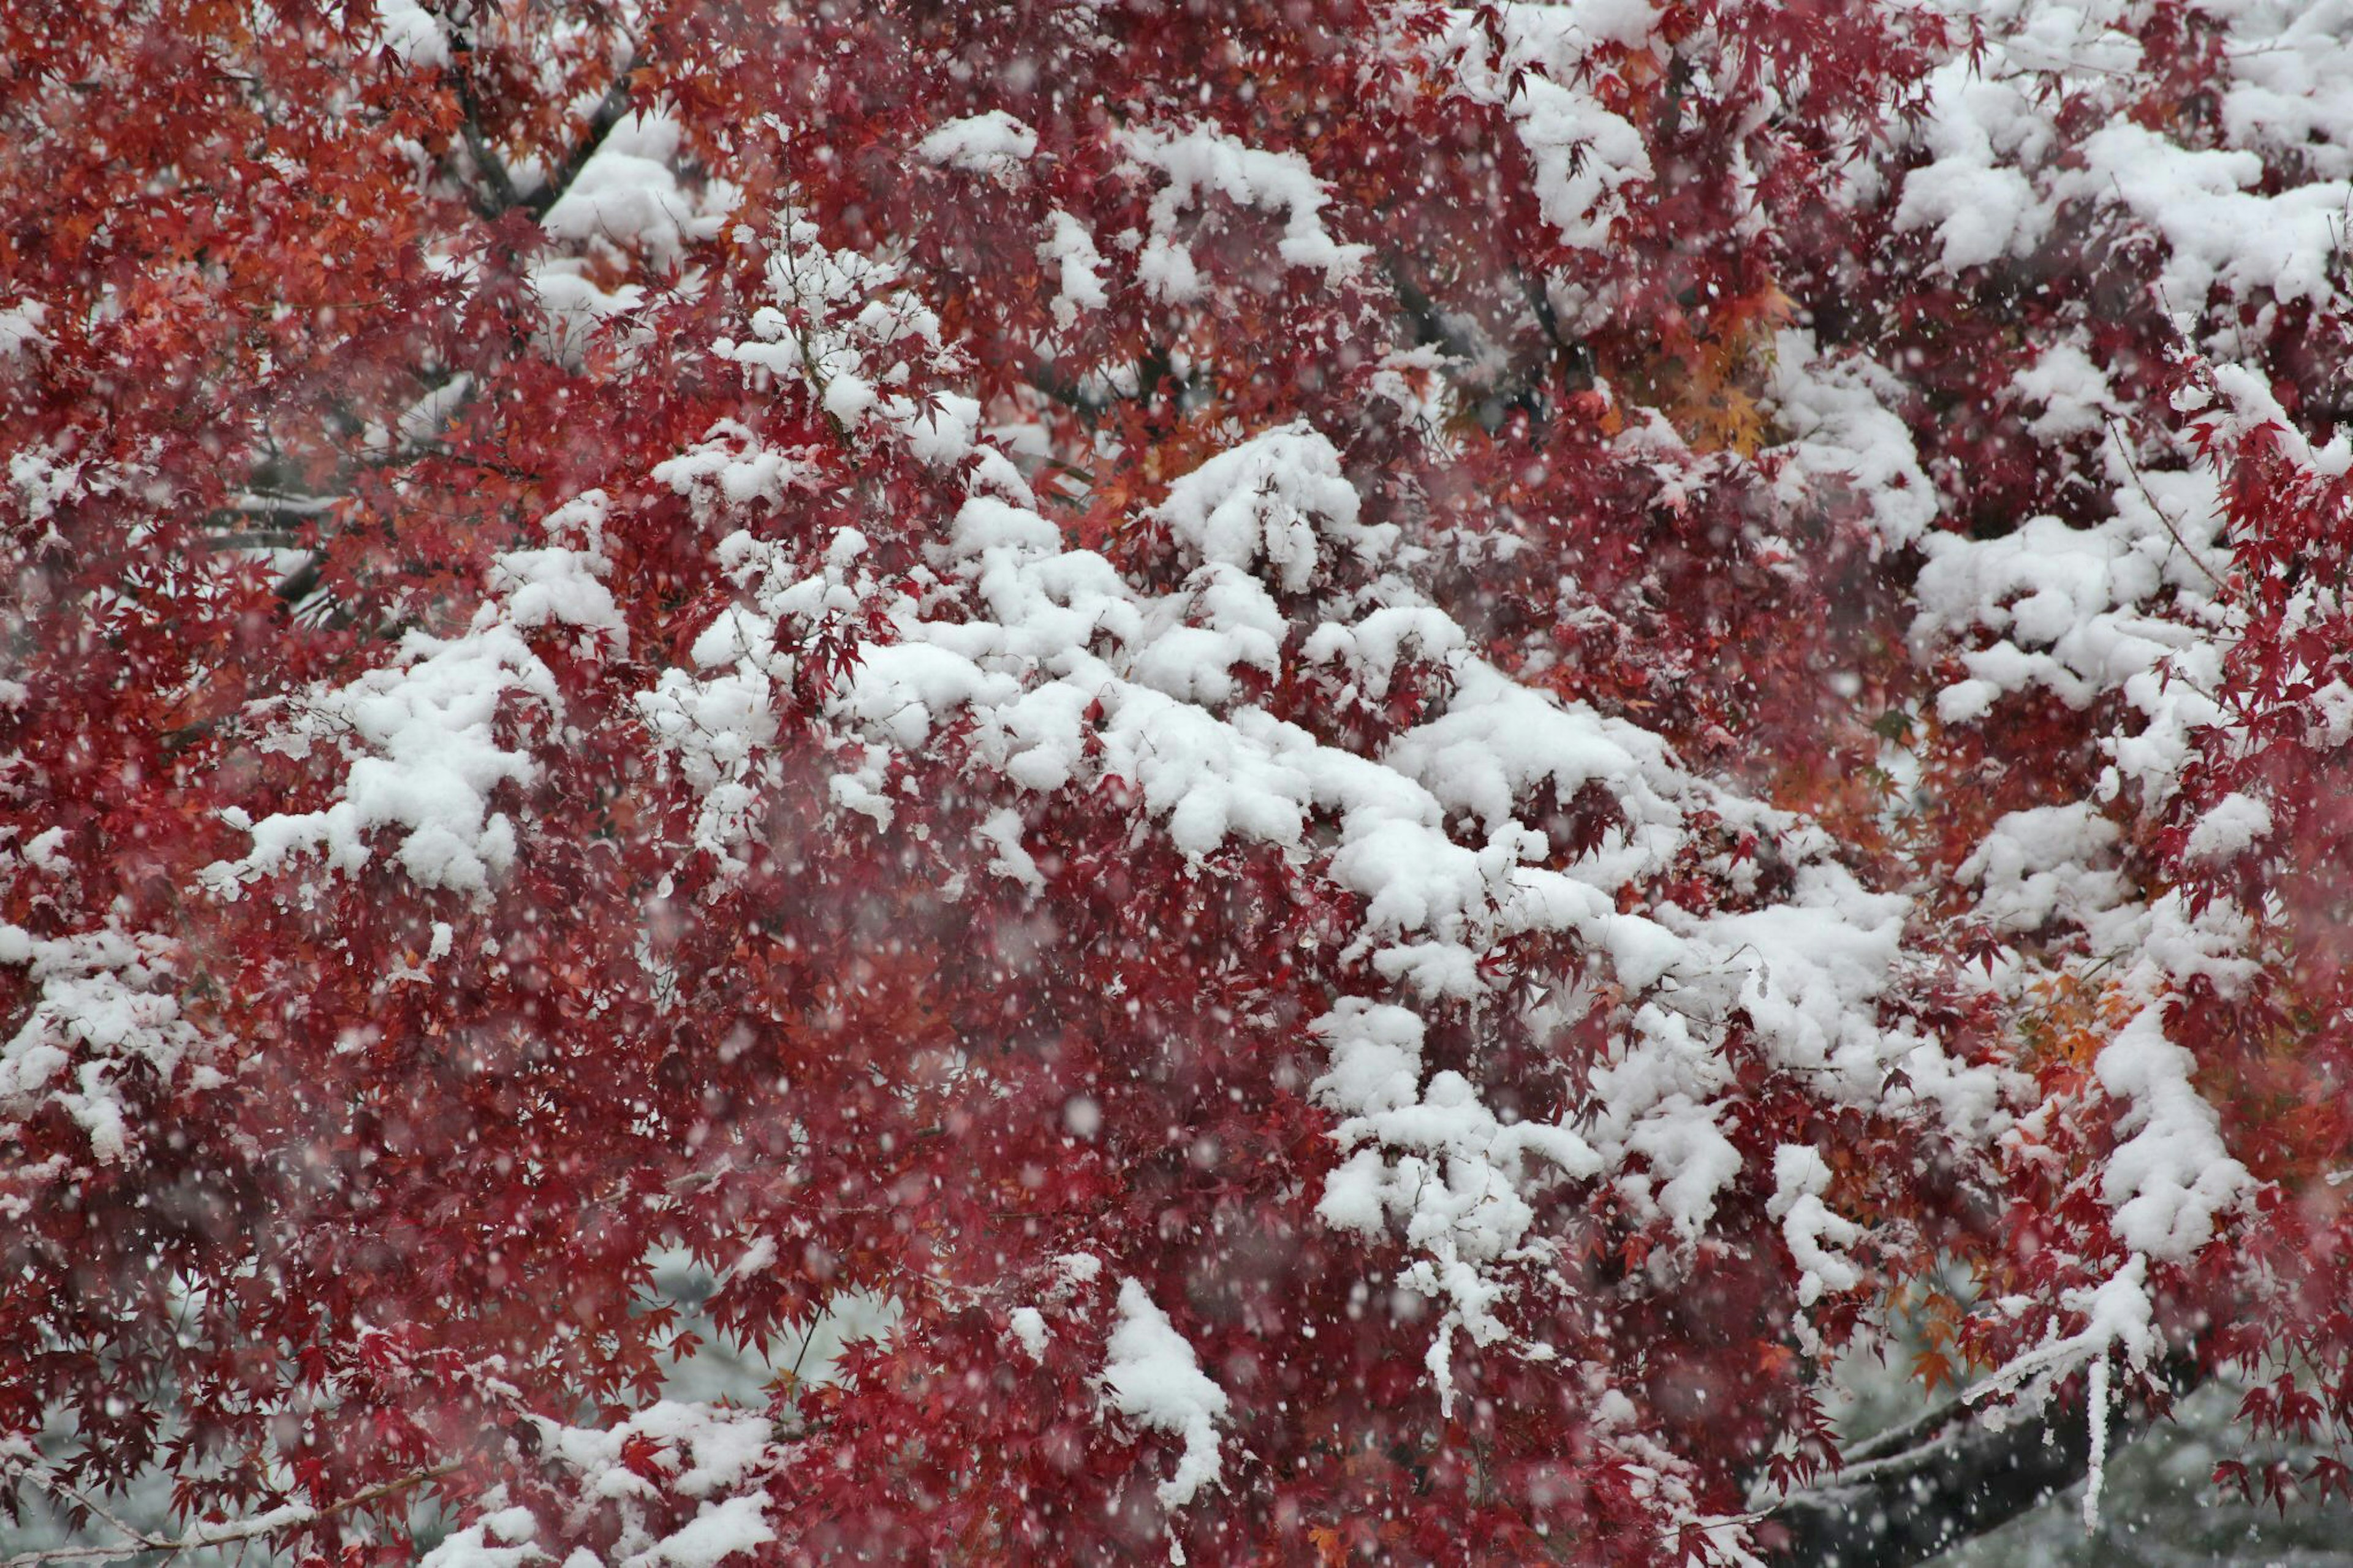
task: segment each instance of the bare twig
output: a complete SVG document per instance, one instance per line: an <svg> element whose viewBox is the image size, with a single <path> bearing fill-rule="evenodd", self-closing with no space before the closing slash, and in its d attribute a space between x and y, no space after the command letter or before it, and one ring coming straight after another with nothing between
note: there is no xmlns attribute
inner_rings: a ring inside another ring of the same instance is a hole
<svg viewBox="0 0 2353 1568"><path fill-rule="evenodd" d="M2127 471L2143 498L2174 542L2218 591L2228 593L2227 586L2180 534L2172 520L2148 488L2116 421L2112 419L2107 426Z"/></svg>

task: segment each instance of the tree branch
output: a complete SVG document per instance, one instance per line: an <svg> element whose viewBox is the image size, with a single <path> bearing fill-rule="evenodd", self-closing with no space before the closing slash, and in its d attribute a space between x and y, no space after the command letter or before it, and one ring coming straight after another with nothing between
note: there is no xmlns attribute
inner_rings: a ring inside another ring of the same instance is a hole
<svg viewBox="0 0 2353 1568"><path fill-rule="evenodd" d="M503 161L491 147L481 128L479 105L461 61L451 72L462 115L461 132L467 149L481 176L490 184L489 202L476 204L477 209L485 218L493 218L518 205L518 195Z"/></svg>
<svg viewBox="0 0 2353 1568"><path fill-rule="evenodd" d="M1793 1494L1769 1510L1770 1522L1787 1532L1784 1542L1766 1553L1767 1563L1812 1568L1908 1568L2023 1514L2086 1476L2092 1437L2083 1395L2053 1399L2039 1413L1956 1399L1850 1450L1841 1469L1819 1487ZM2107 1450L2111 1456L2147 1429L2154 1416L2147 1399L2126 1396L2110 1411ZM2176 1352L2160 1365L2161 1383L2174 1398L2195 1387L2204 1375L2190 1354Z"/></svg>

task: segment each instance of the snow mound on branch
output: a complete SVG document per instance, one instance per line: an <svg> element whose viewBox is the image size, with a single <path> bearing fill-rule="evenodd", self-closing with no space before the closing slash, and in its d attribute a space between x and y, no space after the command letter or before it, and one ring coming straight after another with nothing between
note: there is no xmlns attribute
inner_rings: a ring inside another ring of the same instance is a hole
<svg viewBox="0 0 2353 1568"><path fill-rule="evenodd" d="M1781 1223L1785 1242L1801 1272L1797 1291L1800 1306L1810 1306L1823 1294L1852 1289L1862 1281L1862 1273L1841 1250L1862 1238L1862 1227L1832 1213L1822 1200L1832 1178L1830 1167L1819 1151L1807 1145L1788 1144L1777 1150L1774 1164L1776 1191L1767 1212Z"/></svg>
<svg viewBox="0 0 2353 1568"><path fill-rule="evenodd" d="M560 244L533 260L529 279L547 318L546 337L557 359L577 366L589 336L607 321L637 310L648 300L646 285L628 282L608 290L597 280L612 271L642 269L681 278L684 287L695 286L686 258L723 231L742 193L718 176L683 179L682 127L662 110L639 108L615 121L539 222L541 229ZM512 172L524 192L542 189L551 174L537 160L519 160ZM419 23L434 26L430 47L447 58L448 41L437 32L440 25L418 13L406 26L407 37L424 37Z"/></svg>
<svg viewBox="0 0 2353 1568"><path fill-rule="evenodd" d="M48 315L47 308L37 300L26 300L0 310L0 360L21 360L47 344L48 340L43 330Z"/></svg>
<svg viewBox="0 0 2353 1568"><path fill-rule="evenodd" d="M1786 329L1778 333L1767 391L1775 418L1792 438L1772 450L1779 470L1776 488L1793 507L1810 496L1845 489L1867 497L1880 538L1888 547L1900 548L1919 541L1940 510L1935 488L1921 467L1908 426L1886 404L1900 397L1900 386L1891 373L1858 353L1822 355L1810 331Z"/></svg>
<svg viewBox="0 0 2353 1568"><path fill-rule="evenodd" d="M448 36L441 20L414 0L376 0L375 9L377 37L402 61L413 67L424 68L448 68L451 58Z"/></svg>
<svg viewBox="0 0 2353 1568"><path fill-rule="evenodd" d="M1955 873L1959 883L1978 887L1978 915L1998 931L2036 932L2057 920L2091 929L2126 900L2129 889L2125 878L2105 863L2122 833L2088 802L2034 809L2005 814ZM2102 952L2114 947L2113 940L2098 940Z"/></svg>
<svg viewBox="0 0 2353 1568"><path fill-rule="evenodd" d="M1625 212L1624 186L1653 176L1648 145L1641 131L1590 92L1592 52L1599 44L1651 47L1658 13L1644 0L1589 0L1576 5L1504 7L1505 58L1492 58L1488 41L1468 13L1458 12L1446 46L1452 56L1453 89L1474 99L1504 105L1534 166L1534 185L1542 214L1570 247L1595 250L1609 245L1615 222Z"/></svg>
<svg viewBox="0 0 2353 1568"><path fill-rule="evenodd" d="M537 1532L537 1521L527 1508L504 1509L451 1534L418 1561L418 1568L522 1568L524 1564L546 1559L547 1554L533 1543Z"/></svg>
<svg viewBox="0 0 2353 1568"><path fill-rule="evenodd" d="M928 134L916 147L917 155L930 163L1001 177L1034 155L1039 142L1035 131L1003 110L948 121Z"/></svg>
<svg viewBox="0 0 2353 1568"><path fill-rule="evenodd" d="M1106 264L1087 227L1072 215L1058 209L1050 215L1048 237L1039 243L1036 251L1040 261L1054 266L1058 288L1050 308L1057 326L1067 331L1076 323L1081 310L1100 310L1109 303L1103 279Z"/></svg>
<svg viewBox="0 0 2353 1568"><path fill-rule="evenodd" d="M678 176L682 130L677 120L659 110L639 110L620 118L540 221L542 229L558 239L635 252L658 271L680 266L690 247L718 237L739 196L724 181L712 180L694 191L684 188Z"/></svg>
<svg viewBox="0 0 2353 1568"><path fill-rule="evenodd" d="M1200 1371L1196 1352L1139 1283L1124 1279L1117 1300L1119 1321L1109 1338L1103 1378L1110 1408L1136 1425L1178 1437L1183 1447L1175 1472L1156 1489L1162 1504L1172 1509L1190 1505L1204 1486L1219 1486L1223 1472L1216 1427L1229 1408L1226 1393Z"/></svg>
<svg viewBox="0 0 2353 1568"><path fill-rule="evenodd" d="M2220 860L2239 854L2272 833L2274 823L2270 809L2263 802L2242 793L2232 793L2211 805L2190 830L2183 853L2192 860Z"/></svg>

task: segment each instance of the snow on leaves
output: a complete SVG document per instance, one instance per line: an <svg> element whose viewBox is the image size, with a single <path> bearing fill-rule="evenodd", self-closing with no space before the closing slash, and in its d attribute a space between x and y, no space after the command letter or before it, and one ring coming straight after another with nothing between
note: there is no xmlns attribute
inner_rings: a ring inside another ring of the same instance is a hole
<svg viewBox="0 0 2353 1568"><path fill-rule="evenodd" d="M240 807L227 807L227 819L253 837L248 855L206 868L205 883L232 898L242 883L284 870L297 857L318 854L332 871L355 872L375 852L369 837L386 828L399 833L396 858L415 884L489 898L493 879L512 868L517 841L515 823L491 802L501 786L531 783L536 768L526 748L500 735L518 707L534 711L540 723L561 724L565 707L552 672L532 647L530 634L552 626L578 628L585 650L626 647L626 630L602 577L610 568L596 550L606 498L591 493L550 514L542 528L552 538L582 531L586 547L561 544L501 553L491 561L488 599L461 637L445 639L410 633L395 662L346 685L294 699L267 743L282 753L301 757L323 740L349 749L353 756L334 803L322 810L253 818Z"/></svg>
<svg viewBox="0 0 2353 1568"><path fill-rule="evenodd" d="M1174 304L1192 303L1204 296L1207 285L1178 232L1180 216L1214 194L1239 206L1282 213L1285 225L1276 253L1288 267L1321 271L1328 285L1356 273L1369 254L1366 246L1335 244L1319 216L1329 197L1325 187L1300 155L1257 149L1205 129L1185 131L1144 130L1129 133L1124 142L1130 157L1165 182L1150 205L1147 230L1135 263L1138 277L1152 296Z"/></svg>

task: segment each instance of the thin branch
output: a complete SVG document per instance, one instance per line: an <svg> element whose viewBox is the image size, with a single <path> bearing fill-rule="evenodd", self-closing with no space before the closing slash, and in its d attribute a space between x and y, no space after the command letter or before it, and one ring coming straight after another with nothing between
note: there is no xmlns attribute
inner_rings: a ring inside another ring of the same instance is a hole
<svg viewBox="0 0 2353 1568"><path fill-rule="evenodd" d="M1383 270L1391 284L1418 346L1437 346L1446 356L1474 363L1480 357L1477 345L1457 326L1413 277L1402 256L1394 247L1384 248L1381 257Z"/></svg>
<svg viewBox="0 0 2353 1568"><path fill-rule="evenodd" d="M302 540L299 534L290 530L247 530L234 532L209 534L203 540L202 548L208 551L246 550L283 550L302 548Z"/></svg>
<svg viewBox="0 0 2353 1568"><path fill-rule="evenodd" d="M108 1524L131 1542L141 1542L146 1539L142 1532L79 1489L53 1479L37 1474L28 1468L18 1471L26 1479L56 1496L70 1501ZM13 1563L22 1559L13 1558L7 1561Z"/></svg>
<svg viewBox="0 0 2353 1568"><path fill-rule="evenodd" d="M52 1563L111 1561L155 1551L174 1555L195 1549L249 1542L290 1530L303 1528L448 1475L459 1468L459 1461L452 1460L379 1484L322 1509L291 1505L244 1521L218 1525L200 1525L179 1537L166 1537L137 1530L72 1488L26 1467L17 1470L17 1476L97 1515L126 1537L125 1544L47 1547L0 1560L0 1568L31 1568Z"/></svg>
<svg viewBox="0 0 2353 1568"><path fill-rule="evenodd" d="M2228 594L2227 586L2180 534L2172 520L2151 491L2132 456L2117 422L2112 419L2107 426L2128 473L2141 495L2168 533L2191 562L2219 592Z"/></svg>
<svg viewBox="0 0 2353 1568"><path fill-rule="evenodd" d="M296 605L312 593L318 586L322 576L325 558L322 552L313 550L305 560L274 587L273 595L285 604Z"/></svg>

